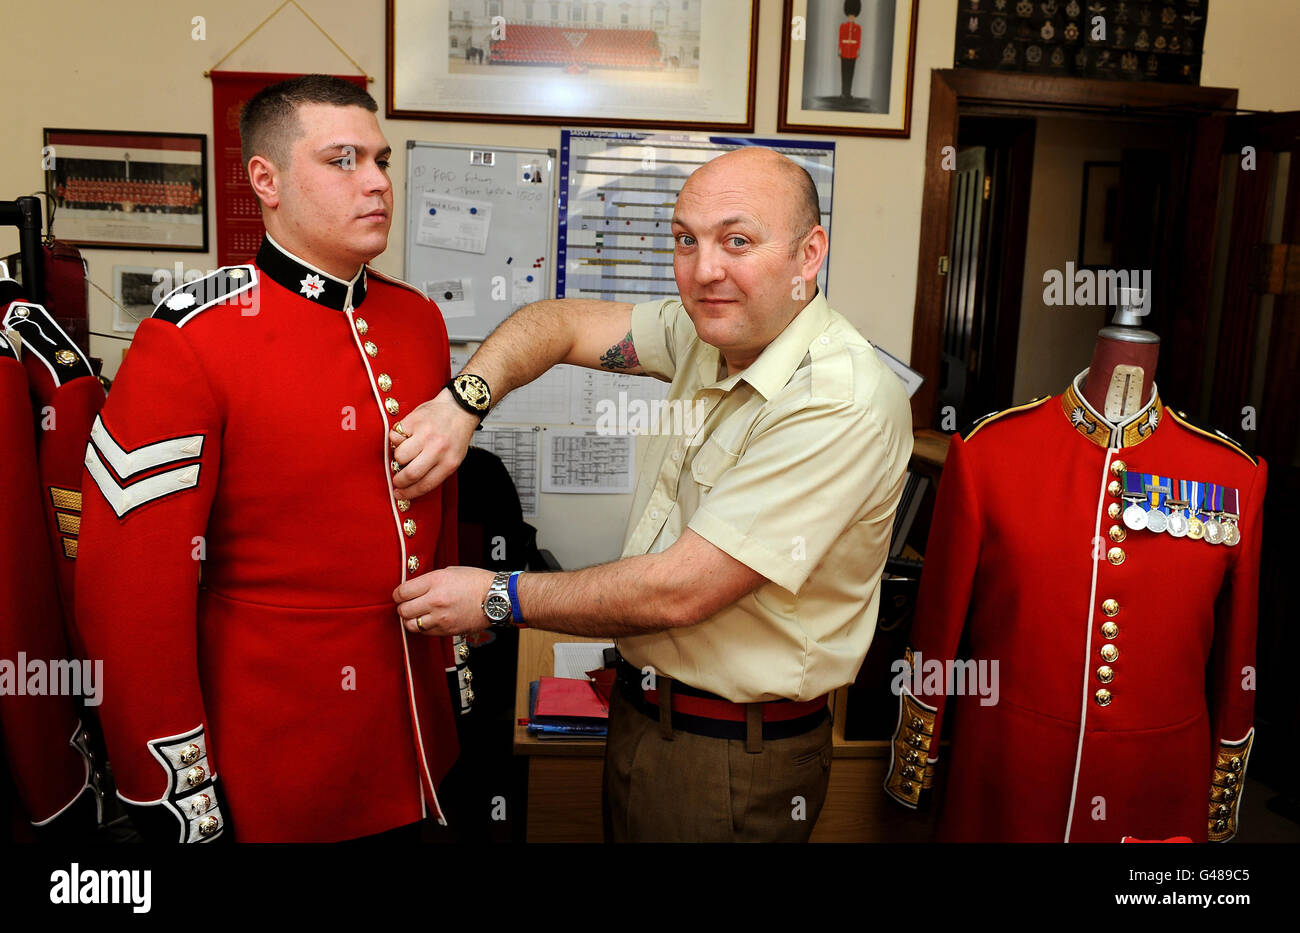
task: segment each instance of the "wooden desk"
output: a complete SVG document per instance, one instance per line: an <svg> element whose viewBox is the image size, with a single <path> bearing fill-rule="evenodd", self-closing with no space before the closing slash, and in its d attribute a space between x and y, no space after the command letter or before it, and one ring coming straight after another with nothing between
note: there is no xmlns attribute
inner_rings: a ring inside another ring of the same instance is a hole
<svg viewBox="0 0 1300 933"><path fill-rule="evenodd" d="M602 842L601 796L604 740L541 740L529 735L518 719L527 715L529 682L553 672L553 645L557 642L606 641L610 639L587 639L529 629L520 631L516 697L515 754L529 756L527 831L528 842ZM932 837L933 813L920 816L887 799L881 787L890 761L888 741L850 741L843 738L845 712L842 691L832 697L834 753L827 799L812 836L813 842L920 842Z"/></svg>

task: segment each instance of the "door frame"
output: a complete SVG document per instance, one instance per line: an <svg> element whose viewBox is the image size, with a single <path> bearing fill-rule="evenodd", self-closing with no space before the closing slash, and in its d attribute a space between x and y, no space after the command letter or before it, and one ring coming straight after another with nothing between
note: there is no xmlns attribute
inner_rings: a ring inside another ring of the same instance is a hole
<svg viewBox="0 0 1300 933"><path fill-rule="evenodd" d="M947 277L939 270L950 243L955 173L945 167L945 149L956 152L960 115L1091 115L1101 118L1169 119L1191 124L1192 144L1186 177L1199 179L1185 190L1197 195L1187 201L1182 239L1187 275L1179 277L1181 294L1169 297L1171 306L1180 308L1179 325L1173 336L1179 345L1197 346L1206 326L1226 116L1236 112L1238 89L1024 75L961 69L933 69L932 73L910 365L926 380L911 400L914 428L935 427L935 407L941 363L943 306Z"/></svg>

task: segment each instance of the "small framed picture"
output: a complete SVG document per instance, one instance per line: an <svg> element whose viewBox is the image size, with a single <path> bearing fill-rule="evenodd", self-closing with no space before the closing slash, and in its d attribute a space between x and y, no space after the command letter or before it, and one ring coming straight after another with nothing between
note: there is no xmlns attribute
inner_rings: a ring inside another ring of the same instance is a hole
<svg viewBox="0 0 1300 933"><path fill-rule="evenodd" d="M57 238L80 247L207 252L208 248L208 200L206 162L206 135L46 128L43 153L47 194L54 211L52 229Z"/></svg>
<svg viewBox="0 0 1300 933"><path fill-rule="evenodd" d="M1113 266L1115 259L1115 239L1121 176L1121 162L1090 161L1084 163L1078 255L1079 268L1101 269Z"/></svg>
<svg viewBox="0 0 1300 933"><path fill-rule="evenodd" d="M114 310L113 331L121 333L134 333L140 322L149 317L164 293L169 289L170 277L166 277L166 271L154 267L114 265L113 270L113 293L116 304Z"/></svg>
<svg viewBox="0 0 1300 933"><path fill-rule="evenodd" d="M778 122L778 131L907 138L910 134L918 0L784 0Z"/></svg>

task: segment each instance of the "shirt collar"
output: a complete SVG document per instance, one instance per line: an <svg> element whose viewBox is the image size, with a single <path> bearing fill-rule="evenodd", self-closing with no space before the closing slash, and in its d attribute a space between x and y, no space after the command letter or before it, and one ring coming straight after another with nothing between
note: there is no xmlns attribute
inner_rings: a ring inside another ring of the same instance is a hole
<svg viewBox="0 0 1300 933"><path fill-rule="evenodd" d="M823 293L818 289L817 294L763 350L749 367L716 383L717 388L728 391L742 380L750 384L765 400L769 400L786 386L808 353L810 344L830 323L830 311ZM720 354L714 347L713 352L706 355L701 365L701 378L707 382L715 382Z"/></svg>
<svg viewBox="0 0 1300 933"><path fill-rule="evenodd" d="M1150 437L1158 426L1163 414L1163 408L1156 385L1152 385L1151 400L1141 409L1121 422L1111 422L1093 408L1084 397L1082 389L1089 371L1085 369L1074 378L1060 397L1063 412L1076 431L1098 446L1116 448L1133 447Z"/></svg>
<svg viewBox="0 0 1300 933"><path fill-rule="evenodd" d="M341 311L361 307L367 292L367 275L364 263L350 281L342 280L314 266L283 248L267 232L256 257L256 267L278 284L290 291L316 303Z"/></svg>

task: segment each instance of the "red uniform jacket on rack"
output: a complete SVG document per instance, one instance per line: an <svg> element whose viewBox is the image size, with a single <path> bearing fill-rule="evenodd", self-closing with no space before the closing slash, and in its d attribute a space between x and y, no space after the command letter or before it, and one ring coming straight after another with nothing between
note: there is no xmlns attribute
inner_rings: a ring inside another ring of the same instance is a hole
<svg viewBox="0 0 1300 933"><path fill-rule="evenodd" d="M15 330L22 339L24 361L20 364L9 341L0 333L0 487L6 491L5 509L0 510L0 660L13 668L0 676L0 726L7 763L30 821L38 827L51 824L85 794L98 795L93 757L78 713L84 695L103 686L83 682L84 666L69 655L66 629L71 629L71 586L79 513L81 460L90 419L103 401L104 392L78 348L41 305L15 300L5 310L2 329ZM92 819L100 810L98 798L90 808ZM93 830L93 821L78 830Z"/></svg>
<svg viewBox="0 0 1300 933"><path fill-rule="evenodd" d="M908 806L917 806L940 761L939 737L945 717L955 711L939 838L946 840L1119 842L1122 838L1220 840L1233 836L1252 733L1259 552L1266 469L1224 436L1198 428L1157 398L1125 423L1111 426L1081 398L1082 374L1062 396L1040 400L983 420L963 439L954 435L938 493L909 651L916 675L902 677L901 709L885 791ZM1239 545L1231 546L1124 527L1118 476L1124 470L1237 488L1240 496ZM985 704L978 695L949 696L930 665L954 661L962 631L968 627L974 663L998 662L997 703Z"/></svg>
<svg viewBox="0 0 1300 933"><path fill-rule="evenodd" d="M101 713L119 791L138 821L161 815L178 841L209 841L232 831L238 841L333 841L381 832L441 813L434 789L457 756L457 742L447 675L458 667L452 640L407 633L390 595L404 579L456 562L455 481L411 503L394 497L387 434L400 415L437 394L450 376L446 329L437 307L420 292L364 267L350 283L332 277L280 249L268 236L254 264L223 268L166 296L152 318L141 324L86 451L87 484L77 591L80 621L90 653L103 658L109 688Z"/></svg>

